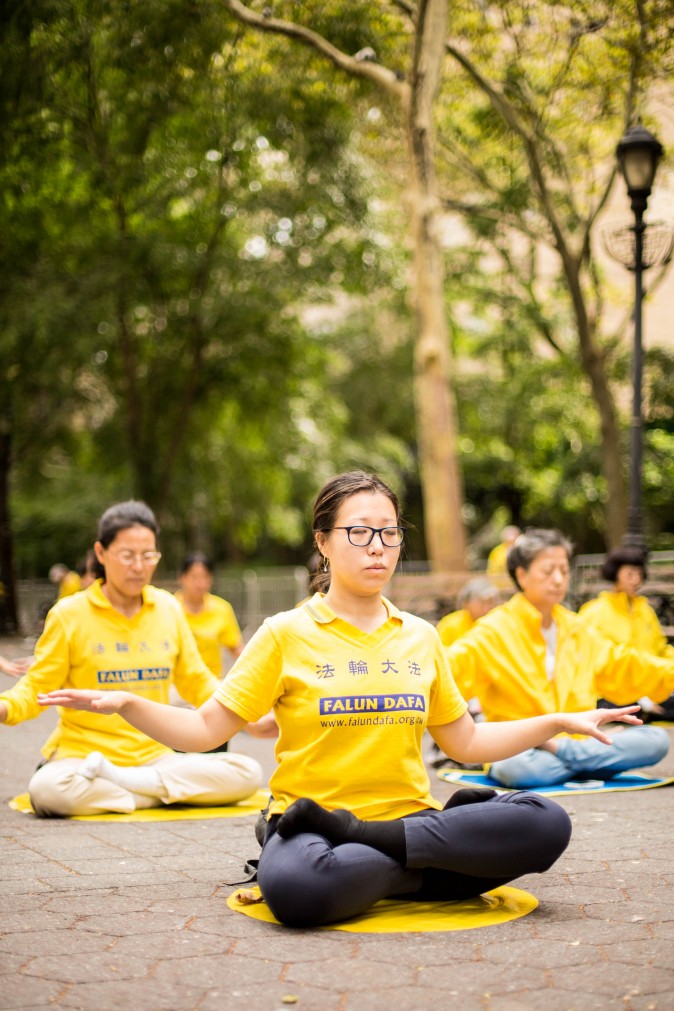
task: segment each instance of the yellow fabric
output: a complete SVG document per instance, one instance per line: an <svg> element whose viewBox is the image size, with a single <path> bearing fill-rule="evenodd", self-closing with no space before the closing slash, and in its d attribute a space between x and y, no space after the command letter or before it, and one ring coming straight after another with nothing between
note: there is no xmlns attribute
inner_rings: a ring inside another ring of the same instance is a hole
<svg viewBox="0 0 674 1011"><path fill-rule="evenodd" d="M559 628L554 678L549 681L545 668L546 647L541 630L541 613L519 592L509 601L488 613L463 637L447 650L451 670L458 685L466 697L478 695L487 720L497 721L517 719L561 711L576 712L595 708L598 697L626 705L641 695L648 695L658 701L667 698L674 688L674 660L656 657L610 641L589 628L578 615L559 605L553 609L553 619Z"/></svg>
<svg viewBox="0 0 674 1011"><path fill-rule="evenodd" d="M66 686L81 689L123 689L162 703L169 703L169 687L172 682L184 700L198 706L210 698L219 684L202 661L180 605L170 593L148 585L143 590L143 605L135 616L127 618L111 606L101 591L101 582L97 581L84 591L58 601L48 614L44 631L35 648L35 660L28 672L10 689L0 695L8 710L7 723L11 725L36 717L43 711L35 696ZM107 758L120 766L140 765L154 761L171 751L134 728L119 716L107 716L59 707L59 723L41 751L48 758L83 757L96 749Z"/></svg>
<svg viewBox="0 0 674 1011"><path fill-rule="evenodd" d="M280 731L276 746L277 766L269 785L275 800L271 813L280 813L299 797L308 795L327 809L346 808L361 818L390 819L439 805L431 796L428 776L422 757L421 743L426 726L454 722L467 708L450 675L443 648L434 629L426 621L398 610L386 600L389 619L373 634L364 633L336 616L318 593L301 607L269 618L257 632L214 696L223 704L248 721L256 721L273 707Z"/></svg>
<svg viewBox="0 0 674 1011"><path fill-rule="evenodd" d="M416 902L412 900L381 900L362 914L348 920L318 928L322 930L336 930L358 933L383 933L434 932L472 929L497 925L527 915L538 906L538 900L532 895L522 890L508 886L503 886L470 900L451 902ZM265 903L245 904L239 900L238 890L227 901L229 908L257 920L280 925ZM259 888L245 889L260 897Z"/></svg>
<svg viewBox="0 0 674 1011"><path fill-rule="evenodd" d="M185 608L182 591L178 591L175 595L182 605L188 623L195 638L200 655L213 674L220 679L224 675L220 648L234 649L242 644L241 632L232 607L226 600L211 594L206 594L202 610L198 613L192 613Z"/></svg>
<svg viewBox="0 0 674 1011"><path fill-rule="evenodd" d="M632 598L631 603L625 592L604 591L596 598L588 602L580 608L579 614L587 625L615 643L623 643L634 647L639 650L663 657L674 657L674 647L668 644L660 625L657 615L645 597L639 596Z"/></svg>
<svg viewBox="0 0 674 1011"><path fill-rule="evenodd" d="M504 543L500 543L494 547L488 556L486 569L488 574L507 573L507 556L510 545Z"/></svg>
<svg viewBox="0 0 674 1011"><path fill-rule="evenodd" d="M468 610L462 609L445 616L438 622L436 629L444 646L449 647L459 638L466 634L472 627L474 622Z"/></svg>
<svg viewBox="0 0 674 1011"><path fill-rule="evenodd" d="M58 600L82 590L81 580L78 573L74 571L69 571L59 585L58 596Z"/></svg>
<svg viewBox="0 0 674 1011"><path fill-rule="evenodd" d="M72 815L69 820L102 821L147 821L196 820L257 815L268 803L270 793L266 790L261 790L245 800L234 804L211 807L197 807L189 805L174 804L153 808L141 809L128 813L100 813L93 815ZM7 804L10 808L21 813L34 814L29 794L23 793L11 799Z"/></svg>

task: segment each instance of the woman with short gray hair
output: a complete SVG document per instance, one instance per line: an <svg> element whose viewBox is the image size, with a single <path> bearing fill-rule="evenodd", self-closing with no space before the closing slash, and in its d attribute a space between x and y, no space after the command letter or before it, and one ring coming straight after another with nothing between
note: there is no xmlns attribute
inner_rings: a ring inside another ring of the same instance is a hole
<svg viewBox="0 0 674 1011"><path fill-rule="evenodd" d="M557 530L528 529L516 539L508 554L508 570L519 591L505 604L490 612L448 650L452 673L464 697L478 696L488 721L508 721L556 711L577 712L593 708L600 696L623 706L643 694L662 701L674 690L674 659L655 656L609 640L586 626L579 616L562 605L568 591L572 543ZM559 735L532 749L491 765L490 775L505 787L532 788L585 778L609 779L621 772L655 764L665 756L669 745L668 736L661 728L638 726L616 733L610 746L604 748L591 739Z"/></svg>

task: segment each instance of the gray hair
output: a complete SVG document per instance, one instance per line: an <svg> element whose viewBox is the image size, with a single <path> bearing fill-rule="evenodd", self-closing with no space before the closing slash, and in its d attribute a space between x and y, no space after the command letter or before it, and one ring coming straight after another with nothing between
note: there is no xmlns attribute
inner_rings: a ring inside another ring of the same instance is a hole
<svg viewBox="0 0 674 1011"><path fill-rule="evenodd" d="M464 608L467 604L473 600L500 600L500 592L489 579L483 577L479 577L470 580L463 586L457 596L457 604L459 608Z"/></svg>
<svg viewBox="0 0 674 1011"><path fill-rule="evenodd" d="M516 570L522 567L526 572L534 560L542 551L549 548L560 547L564 549L570 562L573 552L573 543L557 530L529 528L518 537L509 551L507 557L507 566L509 574L518 588L522 589L516 577Z"/></svg>

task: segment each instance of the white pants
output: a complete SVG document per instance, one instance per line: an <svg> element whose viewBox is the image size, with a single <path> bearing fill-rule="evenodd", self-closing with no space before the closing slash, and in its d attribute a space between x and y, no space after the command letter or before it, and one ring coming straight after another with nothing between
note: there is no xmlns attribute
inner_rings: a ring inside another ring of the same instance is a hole
<svg viewBox="0 0 674 1011"><path fill-rule="evenodd" d="M66 816L98 814L102 812L131 813L136 809L154 807L175 803L184 803L197 806L217 806L231 804L247 798L263 785L263 770L256 760L243 754L224 752L208 754L170 754L149 765L158 772L167 795L162 799L135 794L100 777L91 780L78 773L82 760L71 758L48 762L36 771L29 783L29 794L34 811L41 816Z"/></svg>

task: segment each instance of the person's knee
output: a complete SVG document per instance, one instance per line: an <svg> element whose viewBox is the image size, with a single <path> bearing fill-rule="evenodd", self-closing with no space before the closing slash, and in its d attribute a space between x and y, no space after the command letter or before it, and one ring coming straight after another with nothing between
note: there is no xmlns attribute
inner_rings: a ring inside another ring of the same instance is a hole
<svg viewBox="0 0 674 1011"><path fill-rule="evenodd" d="M572 832L572 822L566 810L549 798L539 794L522 792L507 798L513 803L525 806L528 810L530 818L527 831L523 833L531 844L536 856L536 871L541 872L548 870L568 847Z"/></svg>
<svg viewBox="0 0 674 1011"><path fill-rule="evenodd" d="M572 833L572 824L568 812L560 805L545 797L540 797L544 804L545 812L548 843L548 852L550 859L549 866L556 861L569 845Z"/></svg>
<svg viewBox="0 0 674 1011"><path fill-rule="evenodd" d="M32 807L38 817L68 817L74 813L74 800L66 790L66 777L60 777L54 774L53 768L48 763L36 771L29 782L28 791ZM72 778L70 774L67 778Z"/></svg>
<svg viewBox="0 0 674 1011"><path fill-rule="evenodd" d="M313 866L309 862L292 866L265 868L262 861L258 873L258 879L263 897L276 919L288 926L301 927L317 926L326 922L326 914L330 904L330 891L332 887L329 881L322 881L316 877Z"/></svg>
<svg viewBox="0 0 674 1011"><path fill-rule="evenodd" d="M647 764L655 764L663 759L668 754L670 743L669 736L665 730L659 727L648 726L639 729L639 734L645 746L645 750L648 756L648 760Z"/></svg>
<svg viewBox="0 0 674 1011"><path fill-rule="evenodd" d="M223 766L231 772L235 772L244 786L252 792L262 787L264 783L264 774L260 763L252 757L239 753L225 752L216 757L221 761Z"/></svg>
<svg viewBox="0 0 674 1011"><path fill-rule="evenodd" d="M258 870L258 880L263 897L276 918L287 926L302 927L320 926L333 920L332 910L335 899L335 882L333 868L332 850L327 843L305 845L298 836L286 841L275 835L263 850Z"/></svg>
<svg viewBox="0 0 674 1011"><path fill-rule="evenodd" d="M249 756L243 755L238 755L237 759L252 789L259 789L264 784L264 773L262 767L258 761Z"/></svg>
<svg viewBox="0 0 674 1011"><path fill-rule="evenodd" d="M504 787L512 788L516 788L520 787L528 781L529 764L526 753L522 753L511 758L491 764L489 772L490 777Z"/></svg>

